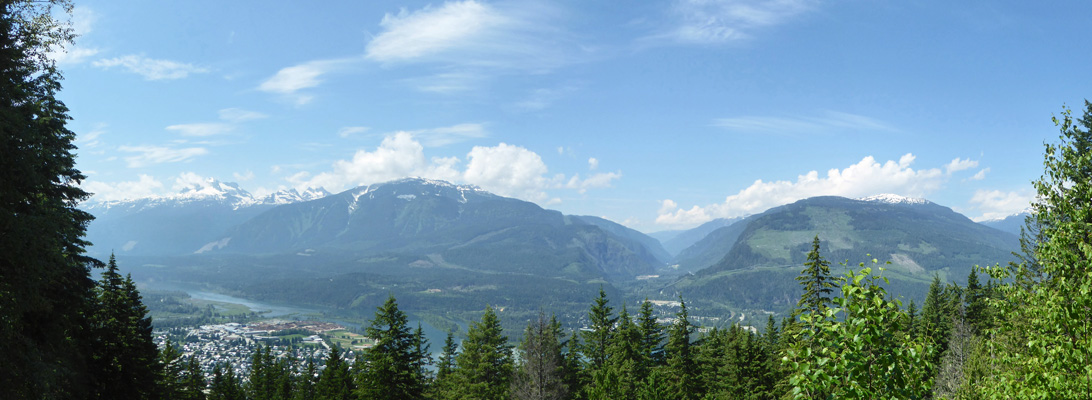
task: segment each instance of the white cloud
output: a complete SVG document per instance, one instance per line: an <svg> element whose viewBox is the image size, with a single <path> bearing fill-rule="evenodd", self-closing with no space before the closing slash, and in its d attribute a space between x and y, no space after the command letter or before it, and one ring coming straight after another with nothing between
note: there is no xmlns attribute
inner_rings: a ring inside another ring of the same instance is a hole
<svg viewBox="0 0 1092 400"><path fill-rule="evenodd" d="M296 188L321 187L334 191L350 187L415 176L476 185L496 194L547 204L559 201L556 197L549 196L548 190L557 189L577 190L582 193L589 189L607 187L622 174L615 172L594 174L583 180L577 174L568 180L564 174L548 176L548 168L538 154L524 147L502 143L495 146L475 146L467 153L465 167L460 168L461 160L457 157L425 157L425 147L412 132L403 131L387 135L375 150L358 150L350 160L339 160L334 163L331 171L313 175L307 172L299 172L287 178L288 182Z"/></svg>
<svg viewBox="0 0 1092 400"><path fill-rule="evenodd" d="M183 172L177 177L176 177L171 189L177 192L190 188L198 189L203 188L210 187L212 180L192 172Z"/></svg>
<svg viewBox="0 0 1092 400"><path fill-rule="evenodd" d="M577 191L583 195L588 189L595 188L601 188L610 187L612 181L618 179L622 176L620 172L611 172L607 173L600 173L594 174L585 179L581 180L579 174L574 174L565 185L566 188L579 190Z"/></svg>
<svg viewBox="0 0 1092 400"><path fill-rule="evenodd" d="M516 103L517 108L530 111L542 110L550 106L567 95L577 90L574 86L567 86L562 88L552 89L546 89L542 88L533 90L526 99Z"/></svg>
<svg viewBox="0 0 1092 400"><path fill-rule="evenodd" d="M427 147L436 147L443 146L472 139L483 138L489 134L485 129L483 124L475 123L465 123L447 127L443 127L414 131L410 132L414 137L419 138Z"/></svg>
<svg viewBox="0 0 1092 400"><path fill-rule="evenodd" d="M102 182L90 179L84 181L81 187L85 190L93 194L92 199L96 201L110 201L143 198L157 195L164 187L163 183L148 175L144 174L140 174L137 181L107 182Z"/></svg>
<svg viewBox="0 0 1092 400"><path fill-rule="evenodd" d="M826 111L822 116L814 117L779 117L749 116L715 119L712 125L736 132L776 134L799 134L853 131L894 131L894 129L885 123L873 118L844 112Z"/></svg>
<svg viewBox="0 0 1092 400"><path fill-rule="evenodd" d="M546 3L521 3L517 5L491 4L469 0L444 3L437 7L430 6L414 11L403 10L397 14L386 14L379 24L384 29L367 44L365 57L371 60L383 63L432 62L476 68L481 67L546 71L571 62L573 57L569 53L578 46L565 46L566 34L554 27L561 25L552 20L558 14Z"/></svg>
<svg viewBox="0 0 1092 400"><path fill-rule="evenodd" d="M99 53L98 48L86 48L75 46L70 47L49 52L48 56L54 60L59 66L81 64Z"/></svg>
<svg viewBox="0 0 1092 400"><path fill-rule="evenodd" d="M199 137L212 136L228 132L232 130L232 126L224 123L191 123L189 124L179 124L167 126L165 129L176 132L184 136L195 136Z"/></svg>
<svg viewBox="0 0 1092 400"><path fill-rule="evenodd" d="M105 69L119 67L142 76L147 80L170 80L186 78L191 74L205 73L210 71L206 68L200 67L191 64L178 62L169 60L153 59L138 55L128 55L120 57L96 60L91 64L97 67Z"/></svg>
<svg viewBox="0 0 1092 400"><path fill-rule="evenodd" d="M910 167L916 158L911 154L906 154L897 161L890 160L883 163L878 162L871 156L865 157L859 162L843 169L829 169L823 178L815 170L797 177L796 181L789 180L766 182L758 180L748 187L726 198L724 202L701 207L696 205L688 209L679 209L673 201L664 201L656 221L657 225L680 226L698 224L715 218L744 216L809 197L831 195L855 198L882 193L892 193L912 197L923 197L939 189L950 177L939 168L916 170Z"/></svg>
<svg viewBox="0 0 1092 400"><path fill-rule="evenodd" d="M984 168L976 173L975 175L970 178L968 179L976 181L979 180L983 180L988 172L990 171L990 168Z"/></svg>
<svg viewBox="0 0 1092 400"><path fill-rule="evenodd" d="M549 171L538 154L519 146L501 143L494 147L475 146L468 155L467 167L463 175L464 181L477 185L496 194L540 202L549 201L548 196L544 189L550 185L550 180L544 176Z"/></svg>
<svg viewBox="0 0 1092 400"><path fill-rule="evenodd" d="M347 138L354 135L361 134L366 132L371 128L360 126L351 126L349 127L343 127L338 130L337 135L343 138Z"/></svg>
<svg viewBox="0 0 1092 400"><path fill-rule="evenodd" d="M588 159L589 169L590 170L596 170L598 167L599 163L598 159L592 157Z"/></svg>
<svg viewBox="0 0 1092 400"><path fill-rule="evenodd" d="M976 221L982 221L1007 217L1026 210L1030 207L1031 203L1034 199L1033 195L1021 192L1005 192L998 190L977 190L969 201L981 212L981 215L972 219Z"/></svg>
<svg viewBox="0 0 1092 400"><path fill-rule="evenodd" d="M954 158L949 164L948 163L945 167L946 172L950 174L954 172L960 171L977 167L978 165L978 161L967 159Z"/></svg>
<svg viewBox="0 0 1092 400"><path fill-rule="evenodd" d="M120 146L118 150L124 152L137 154L124 158L129 168L139 168L162 163L168 163L189 161L198 156L203 155L208 153L207 149L199 147L181 148L172 148L159 146L145 145L140 146Z"/></svg>
<svg viewBox="0 0 1092 400"><path fill-rule="evenodd" d="M258 112L240 109L238 108L227 108L219 110L219 115L220 119L230 122L237 123L267 118L268 115Z"/></svg>
<svg viewBox="0 0 1092 400"><path fill-rule="evenodd" d="M102 144L98 138L106 132L107 124L100 123L95 125L90 132L79 134L76 141L76 145L81 148L88 149L93 149Z"/></svg>
<svg viewBox="0 0 1092 400"><path fill-rule="evenodd" d="M332 59L328 60L317 60L281 69L273 76L264 81L259 85L258 90L281 95L298 105L304 105L313 100L313 96L299 93L299 91L315 87L322 83L321 76L335 71L343 65L353 61L349 59Z"/></svg>
<svg viewBox="0 0 1092 400"><path fill-rule="evenodd" d="M685 43L714 44L750 38L757 29L781 24L800 14L812 9L815 1L809 0L681 0L676 2L672 10L675 25L666 32L656 37Z"/></svg>

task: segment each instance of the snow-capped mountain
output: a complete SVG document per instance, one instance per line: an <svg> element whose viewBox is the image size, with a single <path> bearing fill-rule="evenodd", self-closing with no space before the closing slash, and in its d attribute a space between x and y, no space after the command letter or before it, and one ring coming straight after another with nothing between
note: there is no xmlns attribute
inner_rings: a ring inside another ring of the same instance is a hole
<svg viewBox="0 0 1092 400"><path fill-rule="evenodd" d="M233 210L258 205L278 205L313 200L329 196L329 192L322 188L307 188L302 194L295 189L286 189L261 197L256 197L233 182L223 182L210 177L201 182L188 184L175 194L160 196L150 196L145 198L94 202L87 205L86 209L93 214L98 215L120 209L132 212L150 208L168 206L175 207L192 203L214 203L230 206Z"/></svg>
<svg viewBox="0 0 1092 400"><path fill-rule="evenodd" d="M931 202L922 198L914 198L897 195L895 194L886 193L855 199L857 200L869 202L875 202L889 204L908 204L917 205L930 204Z"/></svg>
<svg viewBox="0 0 1092 400"><path fill-rule="evenodd" d="M93 254L102 255L112 251L121 254L189 254L229 227L236 225L276 206L320 199L330 194L324 188L308 189L301 193L294 189L286 189L259 198L231 182L224 182L211 178L203 181L191 183L175 194L137 199L89 203L84 208L97 218L88 227L87 238L94 246L90 249Z"/></svg>

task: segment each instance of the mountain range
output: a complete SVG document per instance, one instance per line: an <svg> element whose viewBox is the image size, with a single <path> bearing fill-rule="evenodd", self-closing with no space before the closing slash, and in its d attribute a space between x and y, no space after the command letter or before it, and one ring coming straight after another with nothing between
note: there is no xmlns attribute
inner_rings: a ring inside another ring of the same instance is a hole
<svg viewBox="0 0 1092 400"><path fill-rule="evenodd" d="M301 193L290 189L257 199L234 184L211 180L166 197L94 204L86 208L97 217L87 234L100 256L111 250L145 268L135 273L147 278L202 283L248 297L367 311L395 292L407 307L443 313L439 318L458 323L485 303L508 306L513 313L528 313L546 305L577 318L600 287L622 297L672 300L681 295L696 306L695 312L722 315L744 310L781 312L798 298L796 278L813 237L820 236L824 257L834 262L885 261L892 291L919 299L935 273L948 280L963 280L971 266L1007 262L1018 245L1016 235L972 221L946 207L924 200L885 195L861 199L817 196L743 218L718 219L689 230L644 234L600 217L567 215L521 200L498 196L477 187L413 178L353 188L335 195L318 188Z"/></svg>

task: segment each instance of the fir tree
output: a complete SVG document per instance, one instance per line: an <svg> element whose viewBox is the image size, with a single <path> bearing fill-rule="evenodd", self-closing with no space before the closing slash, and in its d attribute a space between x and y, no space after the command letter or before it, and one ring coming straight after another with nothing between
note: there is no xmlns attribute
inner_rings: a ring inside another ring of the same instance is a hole
<svg viewBox="0 0 1092 400"><path fill-rule="evenodd" d="M331 349L326 361L325 366L319 377L316 387L316 398L320 400L349 400L354 398L354 392L355 386L349 370L349 365L341 356L341 351L334 345Z"/></svg>
<svg viewBox="0 0 1092 400"><path fill-rule="evenodd" d="M208 387L204 374L195 356L190 356L187 360L179 399L188 400L206 400L205 391Z"/></svg>
<svg viewBox="0 0 1092 400"><path fill-rule="evenodd" d="M456 356L457 374L457 392L459 398L490 400L508 399L510 380L513 368L511 350L495 312L492 307L487 307L481 321L472 323L467 335L467 339L463 342L463 351Z"/></svg>
<svg viewBox="0 0 1092 400"><path fill-rule="evenodd" d="M587 359L589 365L587 369L592 373L602 367L606 361L608 348L616 319L612 314L612 307L608 306L609 301L602 287L600 287L599 294L589 312L590 330L583 332L583 354Z"/></svg>
<svg viewBox="0 0 1092 400"><path fill-rule="evenodd" d="M663 328L656 320L651 302L647 298L642 303L638 318L638 327L640 331L641 338L640 342L646 364L644 368L649 371L654 367L658 365L662 365L664 361L662 344L663 340Z"/></svg>
<svg viewBox="0 0 1092 400"><path fill-rule="evenodd" d="M424 339L411 333L406 315L398 309L396 300L391 295L382 306L378 307L371 326L366 329L366 335L377 342L374 346L363 353L364 370L359 373L358 393L360 397L372 399L418 399L424 396L424 379L422 375L423 367L421 359L428 354L422 354L422 349L418 347Z"/></svg>
<svg viewBox="0 0 1092 400"><path fill-rule="evenodd" d="M54 17L72 10L71 2L63 0L46 1L8 0L0 5L0 173L0 322L0 398L17 400L87 397L89 380L87 360L95 346L87 317L93 312L93 282L90 276L90 267L100 267L102 263L84 255L85 241L81 238L93 216L77 208L78 203L89 196L79 185L85 177L75 167L75 134L67 128L68 108L55 97L61 89L61 76L48 52L72 43L72 27Z"/></svg>
<svg viewBox="0 0 1092 400"><path fill-rule="evenodd" d="M801 275L796 278L804 288L804 292L798 303L798 307L804 312L814 315L818 315L831 304L831 296L836 285L836 280L830 275L829 262L822 258L820 251L820 241L817 235L813 238L812 249L807 255L807 260L804 264L805 268L801 271Z"/></svg>
<svg viewBox="0 0 1092 400"><path fill-rule="evenodd" d="M94 347L91 364L94 381L92 396L96 398L111 399L119 398L134 399L148 399L158 395L162 366L159 361L159 351L153 340L151 319L130 276L121 278L115 258L112 254L96 290L98 308L92 318L93 326Z"/></svg>
<svg viewBox="0 0 1092 400"><path fill-rule="evenodd" d="M677 314L675 321L669 329L668 342L665 348L667 355L666 371L670 382L670 392L675 399L688 400L700 398L703 392L700 386L700 380L697 374L695 359L691 341L691 336L695 329L690 323L685 302L680 298L680 310Z"/></svg>

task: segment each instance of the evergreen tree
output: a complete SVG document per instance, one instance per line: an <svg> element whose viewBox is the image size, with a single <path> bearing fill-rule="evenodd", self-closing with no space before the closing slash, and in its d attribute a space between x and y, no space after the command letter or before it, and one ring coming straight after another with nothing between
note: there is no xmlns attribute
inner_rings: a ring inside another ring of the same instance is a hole
<svg viewBox="0 0 1092 400"><path fill-rule="evenodd" d="M103 264L84 255L85 242L82 237L92 216L76 207L90 195L79 187L84 177L75 167L74 144L75 134L66 127L68 108L55 97L60 90L61 75L48 55L51 47L62 47L71 43L73 33L70 27L53 16L72 11L69 1L8 0L0 5L0 126L0 288L0 399L42 399L83 397L87 395L89 379L86 359L90 352L88 315L92 312L93 283L88 270Z"/></svg>
<svg viewBox="0 0 1092 400"><path fill-rule="evenodd" d="M293 400L316 400L318 397L317 389L319 377L319 373L316 365L312 357L308 357L306 364L300 373L298 381L293 390Z"/></svg>
<svg viewBox="0 0 1092 400"><path fill-rule="evenodd" d="M418 346L424 339L411 333L406 315L399 310L395 298L391 295L382 306L378 307L371 326L366 329L366 335L376 341L375 345L363 353L363 371L359 372L358 392L360 397L371 399L418 399L423 397L425 388L421 358L425 356Z"/></svg>
<svg viewBox="0 0 1092 400"><path fill-rule="evenodd" d="M511 350L495 312L492 307L487 307L481 321L472 323L467 334L467 338L463 343L463 350L456 356L457 390L458 398L489 400L499 400L508 398L510 381L513 369Z"/></svg>
<svg viewBox="0 0 1092 400"><path fill-rule="evenodd" d="M586 398L585 393L585 389L588 385L589 379L586 372L583 368L583 364L581 350L582 346L578 333L574 329L569 336L569 339L563 342L563 379L567 387L572 398L578 400Z"/></svg>
<svg viewBox="0 0 1092 400"><path fill-rule="evenodd" d="M195 356L190 356L186 363L185 371L181 387L181 394L177 398L185 400L206 400L205 391L208 387L204 374Z"/></svg>
<svg viewBox="0 0 1092 400"><path fill-rule="evenodd" d="M599 291L599 295L596 299L588 314L590 323L589 330L582 332L583 338L583 354L587 359L589 373L593 374L605 364L607 357L607 350L616 320L612 315L612 307L608 306L609 301L602 286Z"/></svg>
<svg viewBox="0 0 1092 400"><path fill-rule="evenodd" d="M801 271L801 275L796 278L804 288L804 292L798 303L798 308L803 312L818 315L831 304L831 296L836 285L836 280L830 275L829 262L822 258L820 251L820 241L817 235L813 238L812 249L807 255L807 260L804 264L805 268Z"/></svg>
<svg viewBox="0 0 1092 400"><path fill-rule="evenodd" d="M677 314L675 321L669 329L667 344L665 348L667 355L667 362L666 369L670 387L669 391L674 399L687 400L700 398L703 394L695 361L695 354L692 347L691 338L695 328L690 324L685 302L680 298L680 310Z"/></svg>
<svg viewBox="0 0 1092 400"><path fill-rule="evenodd" d="M349 364L341 357L341 353L337 346L333 346L326 361L325 366L320 375L317 384L315 385L316 399L321 400L349 400L354 398L354 392L355 386L349 370Z"/></svg>
<svg viewBox="0 0 1092 400"><path fill-rule="evenodd" d="M647 356L640 327L633 323L624 305L618 319L618 325L611 339L608 349L608 356L605 366L594 373L593 378L595 384L593 393L588 397L594 399L636 399L640 389L640 385L648 376L648 367L651 363Z"/></svg>
<svg viewBox="0 0 1092 400"><path fill-rule="evenodd" d="M641 338L640 342L646 364L644 368L650 371L653 367L664 364L663 349L662 345L663 339L663 328L656 320L651 302L647 298L642 302L638 320L638 327L640 331Z"/></svg>
<svg viewBox="0 0 1092 400"><path fill-rule="evenodd" d="M183 398L185 365L181 357L182 353L174 345L168 338L163 348L159 353L159 363L162 367L161 374L157 379L160 384L160 392L156 394L156 398L174 399Z"/></svg>
<svg viewBox="0 0 1092 400"><path fill-rule="evenodd" d="M520 353L520 362L512 382L511 394L514 399L527 400L533 399L538 400L550 399L557 400L567 398L568 389L564 381L564 361L561 345L561 327L556 318L546 319L544 314L540 312L536 321L529 323L519 347Z"/></svg>
<svg viewBox="0 0 1092 400"><path fill-rule="evenodd" d="M986 291L979 280L975 268L971 272L968 277L967 285L964 291L965 315L966 322L969 326L972 333L979 335L988 326L987 315L987 296Z"/></svg>
<svg viewBox="0 0 1092 400"><path fill-rule="evenodd" d="M437 363L436 379L429 389L430 394L429 398L440 399L449 399L454 397L454 373L456 366L456 358L458 349L458 345L455 341L454 336L454 330L450 330L446 336L441 356Z"/></svg>
<svg viewBox="0 0 1092 400"><path fill-rule="evenodd" d="M235 375L232 365L229 363L222 365L218 364L214 367L212 381L209 389L208 400L246 400L245 393Z"/></svg>
<svg viewBox="0 0 1092 400"><path fill-rule="evenodd" d="M158 394L162 368L159 359L159 351L153 340L151 320L131 277L121 278L115 258L112 254L96 290L98 309L92 317L94 345L91 362L94 379L92 394L93 398L112 399L122 398L131 399L144 399L153 398Z"/></svg>
<svg viewBox="0 0 1092 400"><path fill-rule="evenodd" d="M907 322L906 326L908 335L912 338L916 338L918 333L920 323L919 319L918 310L915 302L911 299L908 307L907 314Z"/></svg>

